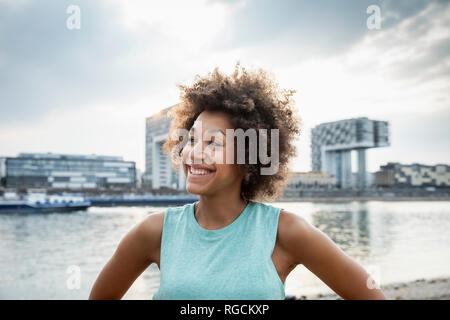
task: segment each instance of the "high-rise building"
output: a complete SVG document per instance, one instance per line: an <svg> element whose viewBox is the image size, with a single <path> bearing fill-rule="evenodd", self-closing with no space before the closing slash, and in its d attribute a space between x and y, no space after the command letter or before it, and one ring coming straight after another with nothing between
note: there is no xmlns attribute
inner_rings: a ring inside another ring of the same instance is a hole
<svg viewBox="0 0 450 320"><path fill-rule="evenodd" d="M355 187L363 189L366 185L366 149L370 148L390 146L389 137L388 123L384 121L369 120L368 118L364 117L320 124L312 129L311 136L311 149L312 171L325 171L336 177L336 185L340 188L346 188ZM351 153L353 150L357 151L358 157L358 177L356 187L352 182Z"/></svg>
<svg viewBox="0 0 450 320"><path fill-rule="evenodd" d="M134 188L136 183L135 162L129 161L124 161L122 157L89 155L76 155L44 153L22 153L17 157L7 157L5 162L6 170L6 187L45 188L80 189L128 188Z"/></svg>
<svg viewBox="0 0 450 320"><path fill-rule="evenodd" d="M176 105L164 109L146 119L146 170L143 176L143 185L157 189L164 187L181 190L184 190L185 186L185 176L181 166L178 168L178 176L171 165L171 158L163 153L162 147L168 136L171 119L167 114L169 110Z"/></svg>

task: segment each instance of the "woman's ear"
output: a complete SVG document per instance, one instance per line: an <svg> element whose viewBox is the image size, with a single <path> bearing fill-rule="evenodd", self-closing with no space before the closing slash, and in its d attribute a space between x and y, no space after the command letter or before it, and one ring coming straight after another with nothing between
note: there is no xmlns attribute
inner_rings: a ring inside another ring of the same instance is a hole
<svg viewBox="0 0 450 320"><path fill-rule="evenodd" d="M183 150L185 149L183 148L187 145L178 144L177 148L178 147L180 149L178 155L181 157Z"/></svg>

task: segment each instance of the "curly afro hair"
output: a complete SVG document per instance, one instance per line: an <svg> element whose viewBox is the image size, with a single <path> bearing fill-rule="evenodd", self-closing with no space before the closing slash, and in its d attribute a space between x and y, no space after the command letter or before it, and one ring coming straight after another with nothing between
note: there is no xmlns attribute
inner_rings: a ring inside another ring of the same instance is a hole
<svg viewBox="0 0 450 320"><path fill-rule="evenodd" d="M292 96L296 90L280 90L276 81L266 72L261 69L257 71L248 71L237 62L234 72L230 75L226 75L220 72L217 67L205 76L196 75L194 82L191 86L177 85L180 90L180 103L171 109L167 115L173 116L168 138L163 145L163 151L171 156L173 166L176 170L181 162L180 154L188 139L177 139L171 138L171 134L178 129L190 130L199 114L204 111L222 111L229 115L230 122L235 129L242 128L244 132L248 129L267 129L267 149L270 154L271 139L270 129L278 129L279 139L279 164L278 171L271 175L261 175L259 170L263 167L269 167L270 164L264 165L257 159L257 164L238 164L243 177L241 188L241 197L246 200L259 201L273 201L282 191L286 184L289 175L288 164L289 160L296 155L296 149L292 142L300 133L301 119L296 113ZM248 159L248 152L249 146L245 142L245 159Z"/></svg>

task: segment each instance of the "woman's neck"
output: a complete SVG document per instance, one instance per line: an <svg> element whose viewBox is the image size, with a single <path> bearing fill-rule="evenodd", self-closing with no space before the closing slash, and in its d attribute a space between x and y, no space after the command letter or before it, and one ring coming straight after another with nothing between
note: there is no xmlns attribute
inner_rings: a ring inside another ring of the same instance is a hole
<svg viewBox="0 0 450 320"><path fill-rule="evenodd" d="M213 195L200 195L200 199L195 208L195 217L197 221L203 228L213 230L223 228L231 223L240 215L247 205L247 201L244 200L238 195L230 193L229 194Z"/></svg>

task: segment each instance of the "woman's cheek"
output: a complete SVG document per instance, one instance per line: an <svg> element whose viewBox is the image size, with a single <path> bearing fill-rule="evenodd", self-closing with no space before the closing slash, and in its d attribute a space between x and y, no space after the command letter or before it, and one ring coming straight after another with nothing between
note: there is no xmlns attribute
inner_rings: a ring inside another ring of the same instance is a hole
<svg viewBox="0 0 450 320"><path fill-rule="evenodd" d="M226 147L221 149L219 158L221 159L223 165L224 164L232 164L236 163L236 154L235 150L230 149L230 147ZM227 156L228 152L230 155L231 160L227 160Z"/></svg>
<svg viewBox="0 0 450 320"><path fill-rule="evenodd" d="M214 157L215 161L215 163L220 164L226 164L226 156L225 152L223 148L220 149L215 151Z"/></svg>

